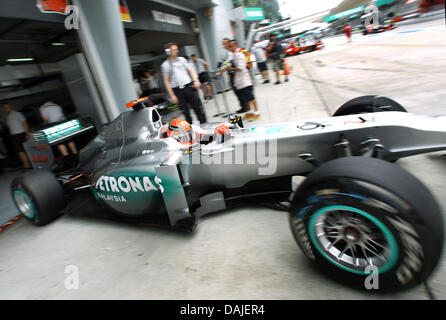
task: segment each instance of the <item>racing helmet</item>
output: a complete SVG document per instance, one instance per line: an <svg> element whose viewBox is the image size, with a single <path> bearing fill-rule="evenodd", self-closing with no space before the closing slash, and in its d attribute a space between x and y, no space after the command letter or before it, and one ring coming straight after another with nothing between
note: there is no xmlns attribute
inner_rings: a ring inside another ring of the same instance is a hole
<svg viewBox="0 0 446 320"><path fill-rule="evenodd" d="M169 123L167 131L167 137L171 137L180 143L184 145L188 145L189 146L197 143L196 134L192 127L186 120L180 119L174 119Z"/></svg>

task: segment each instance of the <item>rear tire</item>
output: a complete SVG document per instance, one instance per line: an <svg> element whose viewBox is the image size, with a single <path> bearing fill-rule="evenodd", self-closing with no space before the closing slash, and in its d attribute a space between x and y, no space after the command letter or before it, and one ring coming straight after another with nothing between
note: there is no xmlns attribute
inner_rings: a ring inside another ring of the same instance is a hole
<svg viewBox="0 0 446 320"><path fill-rule="evenodd" d="M392 111L407 112L405 108L395 101L389 98L375 95L368 95L355 98L347 102L340 107L333 115L333 117L340 116L365 113L371 113L388 111Z"/></svg>
<svg viewBox="0 0 446 320"><path fill-rule="evenodd" d="M370 271L377 275L377 290L383 292L404 290L420 284L429 277L437 265L441 256L444 238L443 220L439 205L427 188L415 177L398 166L378 159L358 157L348 157L330 161L314 170L300 186L294 196L290 212L290 223L293 234L298 244L306 256L323 272L347 285L362 289L371 289L365 285L370 277Z"/></svg>
<svg viewBox="0 0 446 320"><path fill-rule="evenodd" d="M60 216L60 212L65 206L65 202L63 189L61 185L54 175L48 171L40 169L36 169L28 172L14 179L11 184L11 192L14 203L21 214L29 221L35 225L42 226L51 222Z"/></svg>

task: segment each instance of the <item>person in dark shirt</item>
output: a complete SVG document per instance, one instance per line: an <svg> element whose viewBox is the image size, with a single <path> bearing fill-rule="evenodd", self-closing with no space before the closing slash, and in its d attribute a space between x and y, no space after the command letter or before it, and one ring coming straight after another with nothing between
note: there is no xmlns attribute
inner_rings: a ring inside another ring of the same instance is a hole
<svg viewBox="0 0 446 320"><path fill-rule="evenodd" d="M268 47L266 47L266 49L268 53L268 57L270 61L276 76L276 80L275 84L279 84L281 83L280 78L280 73L283 69L284 71L283 51L282 47L280 43L277 39L277 35L275 34L271 34L270 37L270 43ZM288 77L284 72L285 76L285 82L288 82Z"/></svg>
<svg viewBox="0 0 446 320"><path fill-rule="evenodd" d="M0 118L0 121L8 127L10 135L11 142L14 149L17 153L20 160L24 168L27 169L31 168L31 166L28 158L23 147L23 143L29 139L30 135L30 129L28 123L22 113L12 110L10 103L3 103L2 107L7 115L6 121Z"/></svg>

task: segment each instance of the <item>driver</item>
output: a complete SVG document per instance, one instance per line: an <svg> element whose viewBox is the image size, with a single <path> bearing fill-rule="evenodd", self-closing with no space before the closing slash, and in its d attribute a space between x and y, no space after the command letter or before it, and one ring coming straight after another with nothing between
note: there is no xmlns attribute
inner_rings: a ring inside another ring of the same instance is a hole
<svg viewBox="0 0 446 320"><path fill-rule="evenodd" d="M184 145L190 146L197 143L197 140L195 132L191 125L185 120L181 119L175 119L170 122L167 128L166 135L168 137L174 138L178 142Z"/></svg>
<svg viewBox="0 0 446 320"><path fill-rule="evenodd" d="M210 142L215 140L221 143L229 139L230 135L230 129L228 125L224 123L217 126L212 133L206 131L199 127L189 124L186 120L180 119L174 119L167 125L163 126L160 131L160 137L163 138L170 137L174 139L183 145L188 146L192 146L200 142Z"/></svg>

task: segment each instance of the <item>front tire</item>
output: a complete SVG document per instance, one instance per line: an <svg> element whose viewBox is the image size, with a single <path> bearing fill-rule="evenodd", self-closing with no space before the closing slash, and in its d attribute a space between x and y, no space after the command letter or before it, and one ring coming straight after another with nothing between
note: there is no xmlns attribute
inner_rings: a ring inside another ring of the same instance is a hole
<svg viewBox="0 0 446 320"><path fill-rule="evenodd" d="M314 170L296 191L290 213L290 224L295 239L306 256L322 271L332 277L356 288L368 289L366 282L371 272L377 275L378 283L376 289L383 292L405 290L421 283L429 277L438 263L442 252L444 232L442 215L438 204L427 188L411 174L396 165L372 158L348 157L331 161Z"/></svg>
<svg viewBox="0 0 446 320"><path fill-rule="evenodd" d="M46 225L60 216L60 212L65 206L64 192L62 186L52 173L42 169L34 169L14 179L11 184L11 193L14 203L21 214L29 221L35 225L40 226Z"/></svg>

